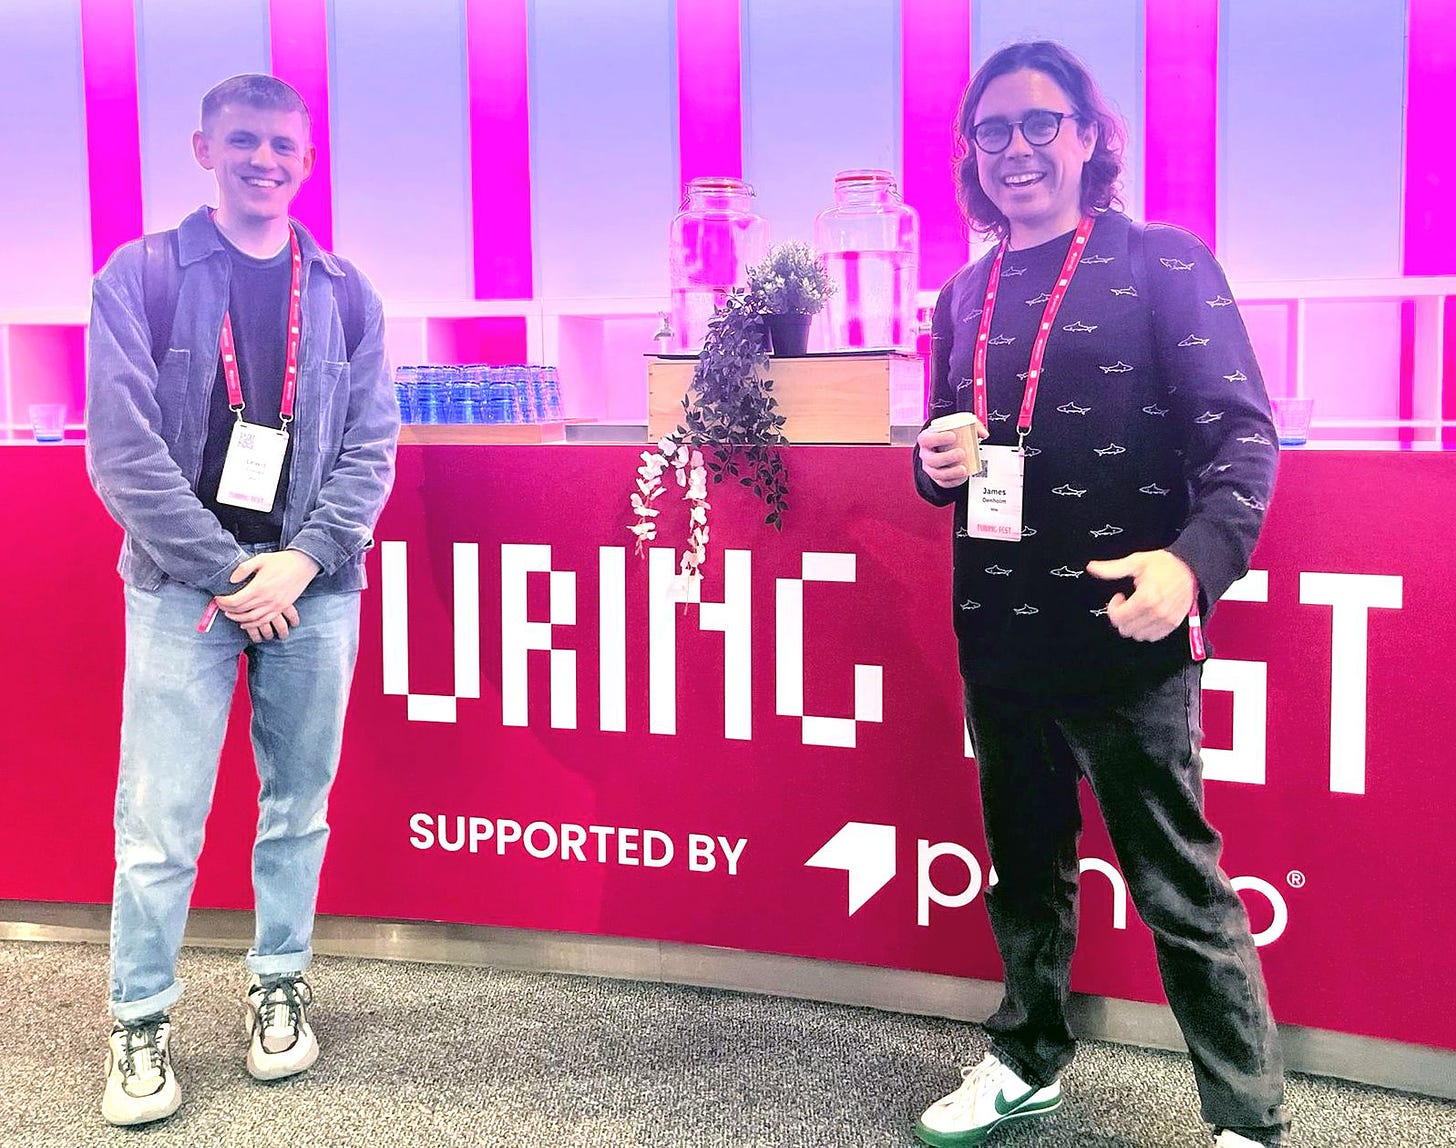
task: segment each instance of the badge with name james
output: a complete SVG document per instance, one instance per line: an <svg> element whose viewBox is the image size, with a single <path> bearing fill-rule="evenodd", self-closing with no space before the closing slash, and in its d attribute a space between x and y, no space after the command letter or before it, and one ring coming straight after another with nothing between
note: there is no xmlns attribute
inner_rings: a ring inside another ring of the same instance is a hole
<svg viewBox="0 0 1456 1148"><path fill-rule="evenodd" d="M217 499L219 503L267 513L272 509L280 481L288 440L287 431L249 423L239 419L234 424L222 472Z"/></svg>
<svg viewBox="0 0 1456 1148"><path fill-rule="evenodd" d="M1024 455L1020 448L1007 446L985 446L980 447L985 476L973 476L968 480L967 503L967 531L973 537L1012 542L1020 542L1022 534Z"/></svg>

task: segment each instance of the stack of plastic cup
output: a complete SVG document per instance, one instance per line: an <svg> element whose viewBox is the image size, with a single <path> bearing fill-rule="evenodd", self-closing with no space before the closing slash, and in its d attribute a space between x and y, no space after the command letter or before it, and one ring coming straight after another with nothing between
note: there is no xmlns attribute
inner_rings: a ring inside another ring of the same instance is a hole
<svg viewBox="0 0 1456 1148"><path fill-rule="evenodd" d="M477 364L460 368L460 380L455 385L451 413L451 421L458 424L469 425L483 422L486 392L490 371L489 367Z"/></svg>
<svg viewBox="0 0 1456 1148"><path fill-rule="evenodd" d="M543 382L546 400L548 421L555 422L560 422L564 420L564 409L557 368L553 366L542 367Z"/></svg>
<svg viewBox="0 0 1456 1148"><path fill-rule="evenodd" d="M399 407L401 422L409 424L415 422L415 389L418 377L417 368L410 366L400 366L395 369L394 376L395 393Z"/></svg>
<svg viewBox="0 0 1456 1148"><path fill-rule="evenodd" d="M427 366L417 368L417 380L415 384L414 407L415 421L421 424L434 425L447 423L449 418L449 387L447 379L438 367Z"/></svg>
<svg viewBox="0 0 1456 1148"><path fill-rule="evenodd" d="M530 409L530 414L528 421L536 423L546 422L546 407L541 368L532 366L524 367L527 379L527 388L526 392L529 397Z"/></svg>
<svg viewBox="0 0 1456 1148"><path fill-rule="evenodd" d="M503 371L498 368L491 371L496 380L487 387L484 422L494 425L512 424L520 421L519 408L516 390L512 383L501 378Z"/></svg>
<svg viewBox="0 0 1456 1148"><path fill-rule="evenodd" d="M394 387L403 423L432 425L455 424L494 424L559 422L565 417L557 368L516 365L498 367L476 364L468 366L428 365L402 366L395 368Z"/></svg>
<svg viewBox="0 0 1456 1148"><path fill-rule="evenodd" d="M531 390L531 373L529 368L518 364L502 369L514 390L516 398L516 422L533 423L538 421L535 415L535 405Z"/></svg>

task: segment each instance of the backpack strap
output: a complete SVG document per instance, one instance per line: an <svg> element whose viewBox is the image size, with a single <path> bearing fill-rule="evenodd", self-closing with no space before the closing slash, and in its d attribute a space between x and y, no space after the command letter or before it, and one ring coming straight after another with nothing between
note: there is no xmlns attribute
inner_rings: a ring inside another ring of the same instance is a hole
<svg viewBox="0 0 1456 1148"><path fill-rule="evenodd" d="M142 277L145 311L148 323L152 360L159 366L170 344L173 324L179 295L181 275L177 252L177 230L148 234L143 237L143 256Z"/></svg>
<svg viewBox="0 0 1456 1148"><path fill-rule="evenodd" d="M344 273L344 287L342 293L335 291L335 296L345 339L347 360L351 360L363 337L365 304L363 294L362 278L356 268L346 260L337 259Z"/></svg>
<svg viewBox="0 0 1456 1148"><path fill-rule="evenodd" d="M177 230L144 235L142 278L145 310L149 328L152 359L159 366L169 347L180 290L181 271L177 251ZM347 359L351 359L363 337L365 305L361 275L350 262L339 258L344 274L343 290L335 289L335 297L345 338Z"/></svg>

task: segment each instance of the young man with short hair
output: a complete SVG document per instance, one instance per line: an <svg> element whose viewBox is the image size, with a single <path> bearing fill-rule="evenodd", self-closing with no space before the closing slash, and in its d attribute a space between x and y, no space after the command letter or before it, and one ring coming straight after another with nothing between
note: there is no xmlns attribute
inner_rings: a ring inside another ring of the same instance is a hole
<svg viewBox="0 0 1456 1148"><path fill-rule="evenodd" d="M176 231L123 246L95 278L88 345L87 460L94 487L125 533L118 570L125 584L127 646L115 828L117 858L111 932L110 1036L102 1114L113 1124L138 1124L172 1115L181 1100L171 1061L170 1009L184 991L175 970L241 654L246 659L261 807L252 861L257 933L247 959L248 1072L262 1080L292 1075L312 1065L319 1048L307 1015L313 996L306 979L319 877L328 831L325 807L340 755L343 722L357 649L359 598L371 532L391 487L399 418L385 355L381 300L356 269L321 249L287 212L315 161L307 110L296 90L268 75L243 75L224 81L206 95L192 143L196 160L218 179L219 207L197 209Z"/></svg>

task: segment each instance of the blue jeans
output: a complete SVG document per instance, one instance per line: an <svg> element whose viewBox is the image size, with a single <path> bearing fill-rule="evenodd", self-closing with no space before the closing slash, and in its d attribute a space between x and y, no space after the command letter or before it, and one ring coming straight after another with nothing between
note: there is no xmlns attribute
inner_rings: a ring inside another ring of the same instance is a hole
<svg viewBox="0 0 1456 1148"><path fill-rule="evenodd" d="M241 656L245 654L252 713L251 735L260 783L260 810L252 864L256 920L255 941L245 963L260 977L302 972L309 964L318 882L328 836L327 799L338 764L347 698L358 646L359 593L307 595L297 603L301 624L286 637L253 644L239 626L219 614L209 634L195 631L209 594L171 581L152 592L126 586L126 653L120 768L115 808L116 868L111 927L110 1012L125 1023L168 1010L184 991L175 971Z"/></svg>
<svg viewBox="0 0 1456 1148"><path fill-rule="evenodd" d="M1067 1015L1071 961L1077 934L1079 783L1085 777L1096 798L1134 902L1152 933L1168 1002L1186 1039L1205 1120L1265 1144L1278 1144L1288 1127L1280 1046L1246 912L1219 864L1222 840L1203 815L1200 666L1189 665L1158 681L1127 686L1121 694L1104 698L1042 697L968 684L964 697L980 775L983 811L990 853L1000 881L985 896L991 924L1005 968L1004 1000L985 1026L998 1057L1031 1084L1048 1085L1072 1059L1075 1045Z"/></svg>

